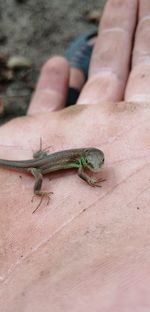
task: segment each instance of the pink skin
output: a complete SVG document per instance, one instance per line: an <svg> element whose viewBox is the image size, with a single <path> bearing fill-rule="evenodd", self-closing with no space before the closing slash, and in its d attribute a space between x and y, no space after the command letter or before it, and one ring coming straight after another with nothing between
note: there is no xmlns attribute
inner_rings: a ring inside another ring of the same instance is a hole
<svg viewBox="0 0 150 312"><path fill-rule="evenodd" d="M15 119L0 128L1 158L20 159L31 157L33 149L38 150L40 138L43 137L43 147L50 146L50 151L83 146L96 146L104 151L106 160L100 176L106 179L101 188L92 188L78 178L74 172L49 175L44 179L43 188L54 192L48 205L43 201L37 213L31 214L38 202L38 198L31 202L34 181L31 176L2 169L0 171L0 217L1 223L0 230L1 258L0 270L1 290L0 305L3 311L35 311L72 312L81 311L112 312L149 311L150 307L150 250L149 246L150 234L150 165L149 161L150 149L150 44L149 36L150 0L109 0L105 8L90 67L89 78L83 89L76 106L63 110L69 81L69 66L63 58L55 57L49 60L44 66L27 116ZM139 19L136 24L138 1L139 3ZM136 30L134 46L132 39ZM130 60L132 61L131 72L129 68Z"/></svg>

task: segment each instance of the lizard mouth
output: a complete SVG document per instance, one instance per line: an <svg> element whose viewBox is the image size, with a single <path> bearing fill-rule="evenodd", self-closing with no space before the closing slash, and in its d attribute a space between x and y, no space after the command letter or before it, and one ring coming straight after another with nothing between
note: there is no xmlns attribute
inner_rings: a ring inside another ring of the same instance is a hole
<svg viewBox="0 0 150 312"><path fill-rule="evenodd" d="M91 165L92 164L88 165L87 164L87 169L91 171L97 173L95 172L100 172L104 164L104 158L100 165L96 167L96 168Z"/></svg>

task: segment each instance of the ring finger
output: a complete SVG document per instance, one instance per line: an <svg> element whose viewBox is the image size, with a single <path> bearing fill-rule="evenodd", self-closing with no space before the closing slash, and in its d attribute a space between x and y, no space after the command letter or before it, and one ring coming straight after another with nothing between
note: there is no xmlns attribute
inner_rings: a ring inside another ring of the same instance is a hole
<svg viewBox="0 0 150 312"><path fill-rule="evenodd" d="M128 83L125 95L125 99L131 101L149 101L150 99L150 86L149 88L150 82L150 1L148 0L143 0L139 1L139 20L135 38L135 43L133 53L132 65L132 69L130 74Z"/></svg>

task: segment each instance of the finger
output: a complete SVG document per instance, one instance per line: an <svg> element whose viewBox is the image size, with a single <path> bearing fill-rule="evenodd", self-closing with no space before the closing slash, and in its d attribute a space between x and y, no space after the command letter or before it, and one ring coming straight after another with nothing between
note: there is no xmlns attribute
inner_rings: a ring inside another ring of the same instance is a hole
<svg viewBox="0 0 150 312"><path fill-rule="evenodd" d="M94 49L89 73L89 77L88 81L82 91L79 99L77 103L94 103L98 101L104 100L109 101L115 101L123 99L126 82L128 76L129 70L130 57L132 46L132 40L135 26L136 22L137 6L137 0L109 0L106 5L100 26L99 33L96 44Z"/></svg>
<svg viewBox="0 0 150 312"><path fill-rule="evenodd" d="M62 57L53 57L44 64L37 85L36 90L33 96L28 112L28 114L35 114L41 112L45 112L57 110L62 108L64 105L68 88L69 72L69 66L67 61Z"/></svg>
<svg viewBox="0 0 150 312"><path fill-rule="evenodd" d="M125 95L125 99L127 100L134 101L149 101L150 99L150 1L148 0L141 0L139 3L139 20L138 27L136 32L135 43L133 53L132 68L129 79Z"/></svg>

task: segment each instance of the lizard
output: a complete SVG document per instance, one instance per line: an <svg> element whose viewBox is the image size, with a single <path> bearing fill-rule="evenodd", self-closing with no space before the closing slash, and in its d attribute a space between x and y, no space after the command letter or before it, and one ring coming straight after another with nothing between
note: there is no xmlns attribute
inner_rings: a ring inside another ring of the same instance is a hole
<svg viewBox="0 0 150 312"><path fill-rule="evenodd" d="M72 168L78 169L78 176L92 186L100 186L99 182L105 181L101 179L98 180L88 175L85 171L87 169L92 172L99 172L104 162L104 153L99 149L91 147L92 148L87 148L79 148L64 150L56 152L49 154L41 150L33 155L33 159L25 160L10 160L0 159L0 167L7 168L20 169L31 174L35 177L34 192L35 195L43 196L43 195L52 193L45 192L41 190L42 183L43 179L43 175L56 171L60 170L69 169L74 169Z"/></svg>

